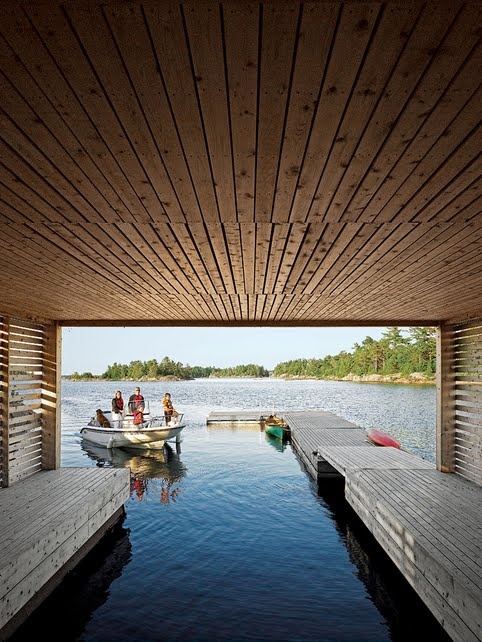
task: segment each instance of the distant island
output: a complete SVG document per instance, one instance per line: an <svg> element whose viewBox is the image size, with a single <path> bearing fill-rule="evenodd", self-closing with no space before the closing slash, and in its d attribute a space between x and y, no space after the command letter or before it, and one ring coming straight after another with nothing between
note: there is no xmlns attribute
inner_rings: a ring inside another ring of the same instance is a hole
<svg viewBox="0 0 482 642"><path fill-rule="evenodd" d="M435 382L436 358L436 328L415 327L404 329L393 327L387 329L381 339L377 341L368 336L359 344L355 344L351 352L343 351L334 356L329 355L321 359L297 359L277 364L271 372L262 365L249 364L223 368L184 365L166 356L159 362L155 359L144 362L138 360L125 364L115 363L109 366L103 374L97 375L88 372L65 375L64 379L83 381L174 381L189 380L199 378L258 378L269 377L289 379L316 379L392 383L431 383Z"/></svg>
<svg viewBox="0 0 482 642"><path fill-rule="evenodd" d="M144 362L138 360L125 364L116 363L109 365L104 373L98 376L88 372L80 374L76 372L66 378L73 380L82 380L143 381L170 381L189 380L200 378L219 377L217 378L233 377L244 378L249 377L256 378L267 377L271 374L262 366L254 364L240 365L227 368L217 368L213 366L206 367L200 366L191 366L176 362L166 356L159 362L155 359Z"/></svg>
<svg viewBox="0 0 482 642"><path fill-rule="evenodd" d="M329 355L321 359L300 359L277 364L271 375L277 378L307 378L390 383L433 383L435 379L436 365L436 328L414 327L401 330L397 327L387 328L379 341L367 336L361 344L355 343L352 352L343 351L334 356Z"/></svg>

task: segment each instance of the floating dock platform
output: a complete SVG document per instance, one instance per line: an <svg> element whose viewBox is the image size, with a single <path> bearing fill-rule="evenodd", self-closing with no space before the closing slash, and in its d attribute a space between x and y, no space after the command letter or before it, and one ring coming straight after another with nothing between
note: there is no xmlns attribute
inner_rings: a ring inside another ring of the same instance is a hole
<svg viewBox="0 0 482 642"><path fill-rule="evenodd" d="M0 540L2 547L0 563L0 641L7 640L22 623L41 603L79 562L124 515L124 504L130 497L130 469L73 468L65 467L54 470L44 470L1 490L0 499Z"/></svg>
<svg viewBox="0 0 482 642"><path fill-rule="evenodd" d="M211 412L206 419L206 424L210 426L230 424L240 424L259 425L261 429L264 419L272 413L272 411L258 410L256 411L229 411Z"/></svg>
<svg viewBox="0 0 482 642"><path fill-rule="evenodd" d="M345 498L396 566L453 640L463 642L482 642L482 488L458 475L438 471L434 464L402 449L378 446L369 441L365 429L328 411L277 411L277 415L285 419L290 428L292 446L311 476L320 483L328 483L328 477L345 477ZM208 421L219 422L219 416L229 417L229 422L258 420L261 429L265 413L257 412L210 413Z"/></svg>

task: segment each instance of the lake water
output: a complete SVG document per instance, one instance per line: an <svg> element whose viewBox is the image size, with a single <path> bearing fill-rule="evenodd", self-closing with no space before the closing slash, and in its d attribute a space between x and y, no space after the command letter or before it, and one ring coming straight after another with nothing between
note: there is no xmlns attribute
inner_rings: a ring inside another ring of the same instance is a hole
<svg viewBox="0 0 482 642"><path fill-rule="evenodd" d="M154 414L161 414L161 398L166 390L172 393L174 407L185 414L186 426L181 444L150 453L95 447L82 442L78 431L99 406L106 410L117 387L127 400L135 384L95 382L62 382L62 466L131 466L131 496L126 505L126 518L62 584L16 633L12 640L55 631L64 640L267 640L370 641L419 639L450 640L343 499L343 484L331 479L318 485L308 474L290 446L269 438L259 427L206 427L206 416L213 410L268 410L280 414L286 410L325 409L367 428L378 428L391 433L407 449L433 461L435 456L435 388L339 382L224 379L166 383L143 383L140 387Z"/></svg>

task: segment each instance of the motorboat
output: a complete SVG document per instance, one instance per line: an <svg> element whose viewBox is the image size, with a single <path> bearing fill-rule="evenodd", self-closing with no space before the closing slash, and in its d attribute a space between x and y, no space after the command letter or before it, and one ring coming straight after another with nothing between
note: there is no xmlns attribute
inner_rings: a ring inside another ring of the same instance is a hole
<svg viewBox="0 0 482 642"><path fill-rule="evenodd" d="M182 412L172 416L170 421L167 425L164 414L152 418L147 404L146 404L143 423L134 425L134 414L128 411L118 419L113 420L111 411L101 412L107 421L102 425L98 422L97 416L93 416L87 424L80 431L81 436L87 441L108 448L121 448L126 447L140 449L162 449L166 441L180 440L180 435L185 425Z"/></svg>

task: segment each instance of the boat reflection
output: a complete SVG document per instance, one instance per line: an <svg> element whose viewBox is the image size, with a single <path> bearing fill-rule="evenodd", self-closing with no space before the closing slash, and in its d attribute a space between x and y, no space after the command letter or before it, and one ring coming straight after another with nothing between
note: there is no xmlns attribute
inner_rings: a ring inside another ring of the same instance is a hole
<svg viewBox="0 0 482 642"><path fill-rule="evenodd" d="M109 449L86 442L80 446L90 458L95 461L98 467L130 468L131 476L131 482L130 486L131 498L136 498L141 501L151 498L158 498L161 503L166 504L176 500L182 489L180 483L186 473L186 469L179 456L181 451L180 444L176 443L174 447L167 443L159 450L143 450L123 448L117 448Z"/></svg>
<svg viewBox="0 0 482 642"><path fill-rule="evenodd" d="M287 446L290 442L289 438L281 439L274 437L269 434L265 432L265 439L267 443L268 443L279 452L284 452Z"/></svg>

